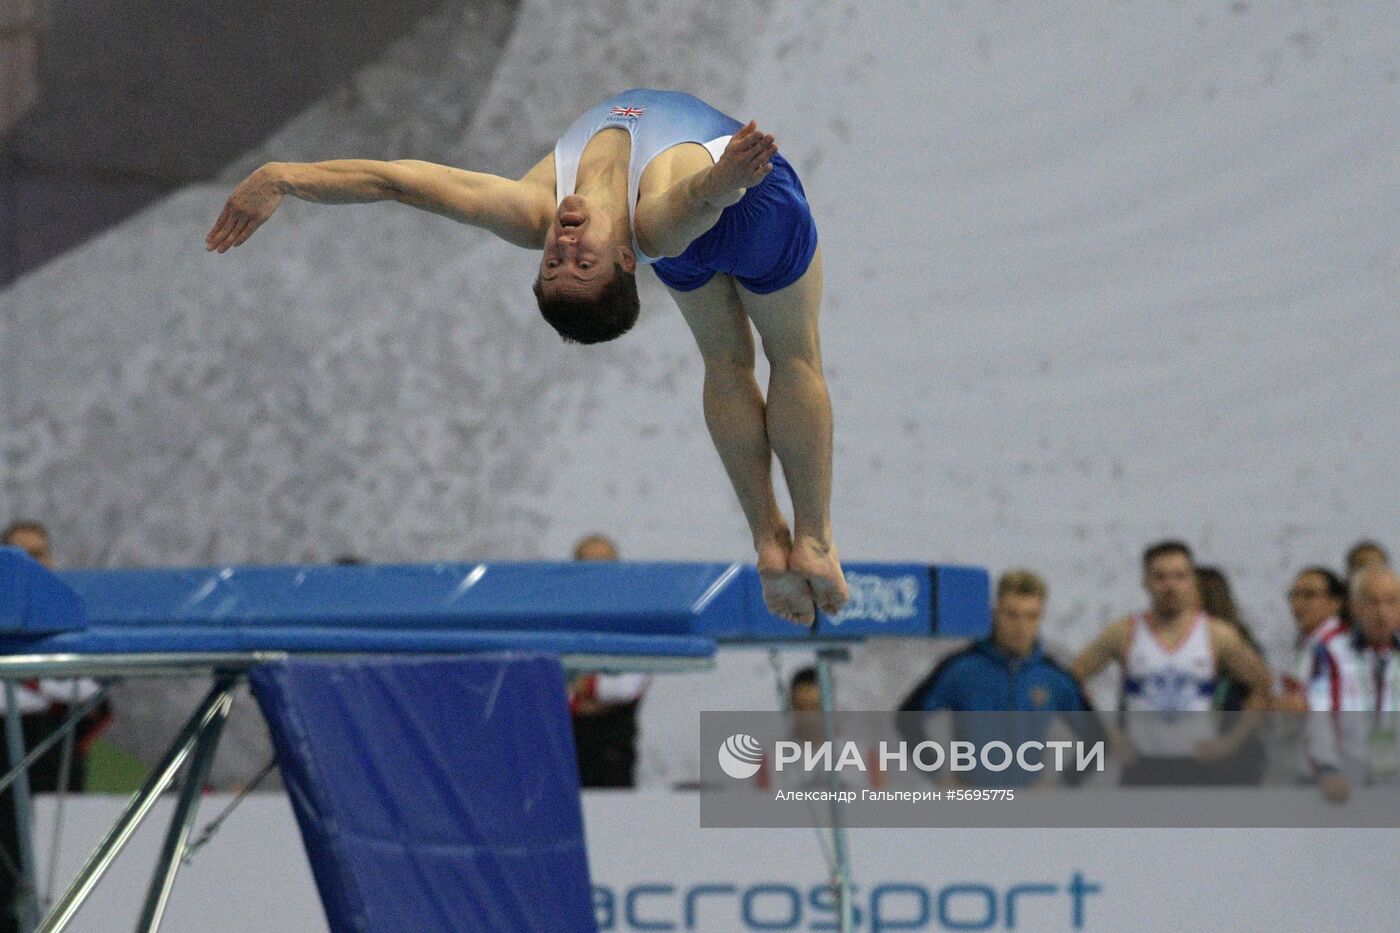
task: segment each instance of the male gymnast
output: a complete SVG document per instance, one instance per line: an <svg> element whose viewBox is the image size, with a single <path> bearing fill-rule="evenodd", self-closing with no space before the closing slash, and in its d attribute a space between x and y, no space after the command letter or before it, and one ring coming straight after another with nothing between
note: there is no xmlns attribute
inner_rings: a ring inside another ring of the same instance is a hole
<svg viewBox="0 0 1400 933"><path fill-rule="evenodd" d="M543 251L534 289L543 317L569 342L594 343L614 339L631 328L640 311L634 276L638 262L650 264L679 307L703 356L705 421L750 526L767 607L775 614L801 624L813 623L816 610L836 614L849 598L831 528L832 416L820 355L818 320L823 278L816 230L800 180L778 151L775 138L684 93L637 89L618 94L583 113L546 156L517 181L420 161L337 160L315 163L267 163L238 185L206 238L206 249L222 253L243 243L271 216L285 194L316 203L335 204L394 200L486 230L513 244ZM790 491L795 521L790 529L776 502L770 471L776 453ZM771 367L766 400L755 381L753 323Z"/></svg>

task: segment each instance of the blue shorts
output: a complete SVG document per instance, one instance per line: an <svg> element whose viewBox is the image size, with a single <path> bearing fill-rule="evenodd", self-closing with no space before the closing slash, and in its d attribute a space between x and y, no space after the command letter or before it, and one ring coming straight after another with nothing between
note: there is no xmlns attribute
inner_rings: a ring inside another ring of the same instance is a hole
<svg viewBox="0 0 1400 933"><path fill-rule="evenodd" d="M679 257L658 259L652 266L660 280L675 291L691 291L704 285L717 273L729 274L748 291L762 295L777 291L797 281L808 269L817 247L817 231L800 181L789 163L779 154L772 159L773 170L757 185L747 191L742 199L724 210L714 227L697 239Z"/></svg>

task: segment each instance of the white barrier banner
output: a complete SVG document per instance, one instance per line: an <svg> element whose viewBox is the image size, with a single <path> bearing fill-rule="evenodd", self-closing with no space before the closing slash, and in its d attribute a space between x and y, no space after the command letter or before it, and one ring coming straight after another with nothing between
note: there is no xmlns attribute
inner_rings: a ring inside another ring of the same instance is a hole
<svg viewBox="0 0 1400 933"><path fill-rule="evenodd" d="M1054 931L1391 930L1400 914L1400 830L1192 829L862 829L848 831L858 930L874 933L893 931L986 930ZM599 931L706 931L835 931L837 915L821 838L815 829L699 829L699 795L600 792L586 795L585 812Z"/></svg>
<svg viewBox="0 0 1400 933"><path fill-rule="evenodd" d="M1400 830L1267 830L863 829L849 832L858 931L869 933L952 930L1229 931L1252 930L1393 930L1400 903ZM823 845L815 829L700 829L696 794L621 791L585 793L584 810L599 931L704 931L835 931L837 915ZM163 929L206 933L319 932L327 930L290 806L282 794L256 794L245 801L208 846L179 874ZM102 933L135 925L171 803L167 798L118 860L69 930ZM59 890L121 810L125 798L88 796L66 802ZM53 817L52 798L42 798L37 806L38 864L45 867ZM229 798L215 794L202 801L204 819L218 812Z"/></svg>

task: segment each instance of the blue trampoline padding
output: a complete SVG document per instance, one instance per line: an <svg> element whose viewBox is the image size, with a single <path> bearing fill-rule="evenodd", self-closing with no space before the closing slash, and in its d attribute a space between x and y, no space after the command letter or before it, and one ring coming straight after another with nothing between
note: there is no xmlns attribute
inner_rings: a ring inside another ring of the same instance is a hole
<svg viewBox="0 0 1400 933"><path fill-rule="evenodd" d="M381 566L257 566L148 570L68 571L59 576L83 598L92 626L151 625L337 628L451 629L472 627L501 630L567 630L637 634L689 635L693 617L706 612L736 615L742 611L742 595L730 565L696 563L496 562Z"/></svg>
<svg viewBox="0 0 1400 933"><path fill-rule="evenodd" d="M37 634L80 629L87 624L82 602L73 591L19 548L0 546L0 632L20 632Z"/></svg>
<svg viewBox="0 0 1400 933"><path fill-rule="evenodd" d="M851 596L847 604L837 616L819 615L816 624L808 630L769 614L764 606L761 585L755 568L746 567L736 575L735 585L740 586L745 603L743 613L708 612L695 618L693 631L730 643L757 642L797 642L805 639L858 640L875 637L982 637L990 633L989 577L984 568L912 563L880 563L848 562L842 563Z"/></svg>
<svg viewBox="0 0 1400 933"><path fill-rule="evenodd" d="M332 933L595 931L575 756L561 668L557 660L524 656L483 655L467 658L367 658L341 662L292 661L254 668L252 689L266 717Z"/></svg>
<svg viewBox="0 0 1400 933"><path fill-rule="evenodd" d="M871 637L981 636L990 630L987 573L980 568L884 563L845 564L852 599L837 617L820 617L812 629L794 625L767 613L757 572L752 566L716 563L524 562L373 566L277 566L142 570L68 571L55 576L27 559L11 558L13 592L32 596L13 596L8 620L0 616L0 633L12 633L5 645L26 649L11 638L80 627L85 613L87 637L27 646L29 651L66 650L71 652L262 650L479 650L495 648L575 652L589 649L556 646L594 637L707 639L736 643L799 642L806 639L859 640ZM464 636L460 648L447 647L458 633ZM532 636L563 639L534 645ZM661 654L659 641L640 653ZM75 612L73 592L82 600Z"/></svg>
<svg viewBox="0 0 1400 933"><path fill-rule="evenodd" d="M979 638L989 635L991 628L990 608L991 604L990 577L984 568L947 565L938 565L933 568L934 598L932 636Z"/></svg>

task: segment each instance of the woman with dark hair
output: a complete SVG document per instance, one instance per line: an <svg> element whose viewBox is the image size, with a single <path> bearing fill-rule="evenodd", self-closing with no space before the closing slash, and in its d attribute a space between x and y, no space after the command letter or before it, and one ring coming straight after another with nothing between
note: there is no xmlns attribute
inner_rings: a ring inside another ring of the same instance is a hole
<svg viewBox="0 0 1400 933"><path fill-rule="evenodd" d="M1244 621L1236 604L1227 578L1219 568L1212 566L1197 566L1196 575L1202 611L1230 625L1251 648L1262 657L1263 651L1248 625ZM1217 763L1219 771L1216 783L1257 785L1262 782L1266 761L1265 749L1257 733L1251 733L1234 753ZM1225 715L1221 733L1226 732L1244 709L1249 689L1222 672L1217 682L1213 707Z"/></svg>
<svg viewBox="0 0 1400 933"><path fill-rule="evenodd" d="M1292 662L1283 674L1280 708L1297 713L1305 712L1308 707L1306 692L1321 660L1319 653L1332 638L1348 629L1347 586L1341 577L1330 569L1319 566L1308 566L1298 572L1287 594L1290 610L1296 627L1297 635Z"/></svg>

